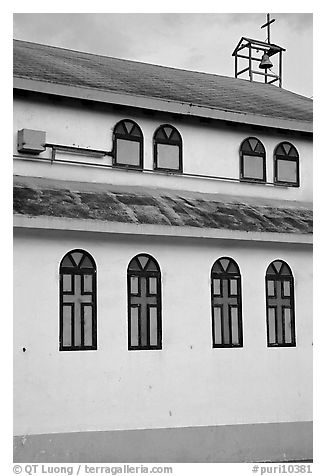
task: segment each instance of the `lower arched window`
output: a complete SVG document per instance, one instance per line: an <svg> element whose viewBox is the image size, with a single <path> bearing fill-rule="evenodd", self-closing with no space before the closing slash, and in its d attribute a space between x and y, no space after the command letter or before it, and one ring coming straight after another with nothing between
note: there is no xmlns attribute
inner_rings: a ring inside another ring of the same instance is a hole
<svg viewBox="0 0 326 476"><path fill-rule="evenodd" d="M62 260L60 266L60 333L59 342L61 351L68 350L94 350L97 348L96 321L96 266L94 260L90 254L80 249L76 249L66 254Z"/></svg>
<svg viewBox="0 0 326 476"><path fill-rule="evenodd" d="M267 344L272 347L279 346L296 346L295 333L294 300L294 279L290 267L283 260L275 260L268 266L266 274L266 299L267 321Z"/></svg>
<svg viewBox="0 0 326 476"><path fill-rule="evenodd" d="M211 292L212 314L212 325L213 347L243 347L242 319L241 298L241 275L237 263L231 258L224 257L217 260L212 267L211 276Z"/></svg>
<svg viewBox="0 0 326 476"><path fill-rule="evenodd" d="M161 275L159 266L155 259L146 254L139 254L133 258L129 264L127 273L128 287L128 350L162 349L162 344L161 302Z"/></svg>

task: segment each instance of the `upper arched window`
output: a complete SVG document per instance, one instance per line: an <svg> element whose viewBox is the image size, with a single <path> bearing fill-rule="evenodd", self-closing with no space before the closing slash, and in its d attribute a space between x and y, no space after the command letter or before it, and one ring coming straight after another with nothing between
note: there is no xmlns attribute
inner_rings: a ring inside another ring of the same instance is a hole
<svg viewBox="0 0 326 476"><path fill-rule="evenodd" d="M211 271L211 291L212 313L212 325L213 347L243 347L241 295L241 277L239 268L236 262L232 258L224 257L217 260L214 264Z"/></svg>
<svg viewBox="0 0 326 476"><path fill-rule="evenodd" d="M283 260L274 260L268 267L266 273L266 298L267 320L267 340L268 346L295 346L295 331L294 308L294 279L290 267Z"/></svg>
<svg viewBox="0 0 326 476"><path fill-rule="evenodd" d="M97 348L96 321L96 267L95 262L91 255L84 250L76 249L66 254L63 258L60 265L60 335L59 339L60 345L60 350L93 350Z"/></svg>
<svg viewBox="0 0 326 476"><path fill-rule="evenodd" d="M177 129L170 125L161 125L154 134L154 168L157 170L164 170L178 172L182 172L182 139L180 134Z"/></svg>
<svg viewBox="0 0 326 476"><path fill-rule="evenodd" d="M128 350L155 349L162 349L162 344L161 304L161 274L159 266L156 260L148 254L139 254L130 261L127 272L128 292Z"/></svg>
<svg viewBox="0 0 326 476"><path fill-rule="evenodd" d="M265 149L261 141L253 137L249 137L243 141L240 147L240 179L257 182L266 182L266 154Z"/></svg>
<svg viewBox="0 0 326 476"><path fill-rule="evenodd" d="M274 155L274 182L278 184L283 184L289 186L299 186L299 155L297 150L291 143L287 142L282 142L276 147Z"/></svg>
<svg viewBox="0 0 326 476"><path fill-rule="evenodd" d="M113 165L141 169L143 166L143 135L139 126L133 120L123 120L116 124L113 134Z"/></svg>

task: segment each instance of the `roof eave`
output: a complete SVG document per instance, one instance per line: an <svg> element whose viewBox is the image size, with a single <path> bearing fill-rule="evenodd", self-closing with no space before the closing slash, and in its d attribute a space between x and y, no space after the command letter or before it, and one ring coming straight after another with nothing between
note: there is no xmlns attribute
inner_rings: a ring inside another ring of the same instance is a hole
<svg viewBox="0 0 326 476"><path fill-rule="evenodd" d="M255 232L249 231L202 228L187 226L173 226L146 224L111 222L87 219L77 219L64 217L32 216L28 215L14 214L13 221L14 228L19 228L75 231L91 233L101 233L125 235L166 236L173 237L229 240L237 240L253 242L283 243L292 244L312 245L313 239L312 234L263 232Z"/></svg>
<svg viewBox="0 0 326 476"><path fill-rule="evenodd" d="M66 97L95 101L99 102L123 105L145 109L213 119L251 125L256 125L273 128L312 133L313 131L312 123L308 121L299 121L237 112L224 110L197 105L158 98L132 95L78 86L74 86L18 77L14 77L13 83L13 87L17 89Z"/></svg>

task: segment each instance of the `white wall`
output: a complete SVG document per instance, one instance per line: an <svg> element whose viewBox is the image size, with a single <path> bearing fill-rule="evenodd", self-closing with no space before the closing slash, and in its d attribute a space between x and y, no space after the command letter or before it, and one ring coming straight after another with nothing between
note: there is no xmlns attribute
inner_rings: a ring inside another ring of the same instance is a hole
<svg viewBox="0 0 326 476"><path fill-rule="evenodd" d="M211 175L239 179L239 146L246 137L255 136L263 142L267 155L267 182L273 182L273 153L277 144L284 140L292 142L300 153L300 188L276 187L272 185L239 183L216 180L193 178L182 176L169 176L158 173L153 174L88 167L64 164L48 164L19 160L15 161L14 172L19 175L31 175L74 180L159 187L200 191L212 193L216 192L244 196L261 197L288 200L312 201L312 141L305 139L297 134L292 136L279 132L272 132L265 129L259 132L255 129L221 125L217 122L208 124L193 120L184 120L168 115L163 116L158 114L152 117L139 112L122 112L105 105L90 106L76 102L67 103L63 100L57 102L47 99L37 100L18 97L14 103L14 154L17 154L17 131L24 128L46 131L46 139L48 143L53 143L105 150L112 150L112 132L115 125L119 120L126 118L134 119L142 129L144 136L144 168L153 169L153 151L152 140L154 131L161 123L170 123L176 127L182 135L184 152L183 157L184 173ZM109 157L95 158L58 153L57 158L111 165L113 160ZM39 157L50 157L50 149Z"/></svg>
<svg viewBox="0 0 326 476"><path fill-rule="evenodd" d="M233 244L216 240L198 240L128 237L72 232L29 232L17 230L15 240L14 271L15 308L14 329L14 388L15 434L25 434L73 431L123 429L293 421L307 421L312 419L312 312L311 306L312 276L310 249L303 246ZM73 248L83 248L92 254L98 266L98 351L58 352L58 331L59 321L58 268L63 255ZM162 274L163 351L127 351L127 315L126 268L131 258L139 252L149 253L159 261ZM242 277L244 347L239 349L213 349L211 339L210 272L212 264L221 256L230 256L238 262ZM267 348L266 341L264 278L267 265L276 258L284 259L290 266L295 277L296 329L297 346L293 348Z"/></svg>

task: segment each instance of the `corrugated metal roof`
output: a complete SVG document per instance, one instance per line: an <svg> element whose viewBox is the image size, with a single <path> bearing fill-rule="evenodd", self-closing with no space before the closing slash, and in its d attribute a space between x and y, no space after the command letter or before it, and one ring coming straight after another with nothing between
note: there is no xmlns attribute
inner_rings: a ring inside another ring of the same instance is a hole
<svg viewBox="0 0 326 476"><path fill-rule="evenodd" d="M262 117L274 118L307 122L312 122L312 100L272 85L199 72L183 70L69 50L50 46L15 40L14 45L14 77L58 84L81 87L110 92L127 94L149 98L157 98L206 107L223 111L256 115Z"/></svg>
<svg viewBox="0 0 326 476"><path fill-rule="evenodd" d="M144 188L109 186L109 185L59 181L55 180L27 177L16 177L14 189L14 213L24 215L75 218L112 222L205 228L243 231L312 234L312 211L304 206L298 207L293 203L280 206L280 202L258 205L242 199L209 194L172 191Z"/></svg>

